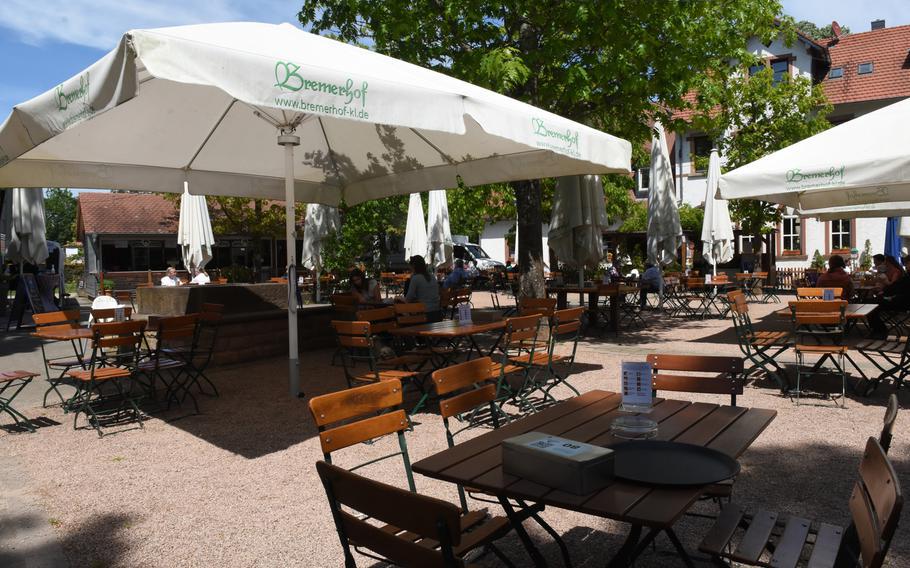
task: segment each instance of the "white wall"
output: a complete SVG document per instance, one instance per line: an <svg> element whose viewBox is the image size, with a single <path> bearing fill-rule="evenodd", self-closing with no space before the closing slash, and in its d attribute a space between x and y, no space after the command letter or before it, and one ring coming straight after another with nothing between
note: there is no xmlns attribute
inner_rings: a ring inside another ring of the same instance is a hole
<svg viewBox="0 0 910 568"><path fill-rule="evenodd" d="M508 259L506 234L516 225L513 221L499 221L494 223L485 225L480 237L480 246L489 254L492 259L497 260L505 264Z"/></svg>

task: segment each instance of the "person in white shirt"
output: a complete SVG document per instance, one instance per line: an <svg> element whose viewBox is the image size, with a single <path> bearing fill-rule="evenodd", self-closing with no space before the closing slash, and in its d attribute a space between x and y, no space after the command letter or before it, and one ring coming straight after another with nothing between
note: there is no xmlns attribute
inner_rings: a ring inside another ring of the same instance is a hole
<svg viewBox="0 0 910 568"><path fill-rule="evenodd" d="M203 285L207 284L211 282L210 278L204 270L200 268L194 268L193 271L194 276L191 281L191 284Z"/></svg>
<svg viewBox="0 0 910 568"><path fill-rule="evenodd" d="M161 286L179 286L183 284L177 277L176 269L173 267L167 267L166 275L162 277L160 282Z"/></svg>

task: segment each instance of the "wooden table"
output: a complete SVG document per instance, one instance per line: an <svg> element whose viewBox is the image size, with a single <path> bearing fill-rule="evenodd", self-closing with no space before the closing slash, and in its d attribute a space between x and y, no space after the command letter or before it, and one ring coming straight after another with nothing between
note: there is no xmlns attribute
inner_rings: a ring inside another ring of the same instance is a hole
<svg viewBox="0 0 910 568"><path fill-rule="evenodd" d="M567 309L567 297L569 293L579 294L579 302L584 304L584 295L588 294L588 319L589 325L593 326L597 324L599 309L599 299L603 292L602 286L589 286L585 287L573 286L561 286L557 287L550 287L545 290L548 295L555 293L557 298L557 310ZM611 330L617 333L619 328L619 308L620 302L625 295L639 291L640 287L620 284L618 291L608 294L610 298Z"/></svg>
<svg viewBox="0 0 910 568"><path fill-rule="evenodd" d="M617 480L605 489L581 496L553 489L530 481L505 474L502 469L501 441L526 432L537 431L607 447L622 441L610 434L611 423L619 414L620 394L598 390L586 393L421 460L413 465L413 470L426 476L482 490L496 496L510 518L521 519L507 498L557 507L629 523L631 528L628 538L611 563L624 566L639 553L662 531L666 532L684 561L691 563L671 527L705 491L706 487L660 487ZM739 457L774 419L777 411L657 399L649 417L659 423L657 439L697 444L721 451L733 457ZM538 566L544 565L543 558L519 523L514 523L519 536ZM643 527L650 529L648 535L639 542Z"/></svg>
<svg viewBox="0 0 910 568"><path fill-rule="evenodd" d="M453 343L466 338L470 343L470 348L467 354L469 360L475 350L479 356L484 355L483 351L477 343L474 337L477 334L500 331L500 334L489 351L488 355L492 355L503 335L507 324L506 320L502 320L489 322L465 323L453 320L445 320L438 322L399 327L388 331L391 335L423 338L433 342L445 341Z"/></svg>
<svg viewBox="0 0 910 568"><path fill-rule="evenodd" d="M860 320L864 319L880 306L877 304L847 304L845 311L845 319L850 320ZM787 318L791 318L791 309L789 307L776 311L775 314L780 317ZM821 302L826 300L801 300L804 301L817 301Z"/></svg>

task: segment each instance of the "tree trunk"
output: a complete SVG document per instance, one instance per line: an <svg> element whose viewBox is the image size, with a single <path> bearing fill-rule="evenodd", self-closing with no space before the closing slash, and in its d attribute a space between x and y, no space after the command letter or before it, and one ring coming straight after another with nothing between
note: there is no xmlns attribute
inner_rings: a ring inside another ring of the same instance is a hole
<svg viewBox="0 0 910 568"><path fill-rule="evenodd" d="M542 237L541 226L542 222L541 203L542 192L539 180L526 180L510 183L515 193L518 229L518 263L520 275L520 295L524 297L533 297L538 298L545 297L545 291L542 256Z"/></svg>

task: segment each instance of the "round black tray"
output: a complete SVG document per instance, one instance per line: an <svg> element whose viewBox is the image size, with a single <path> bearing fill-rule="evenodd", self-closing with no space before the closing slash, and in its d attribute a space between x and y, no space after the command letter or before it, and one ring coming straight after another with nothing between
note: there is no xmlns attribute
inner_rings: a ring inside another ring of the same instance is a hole
<svg viewBox="0 0 910 568"><path fill-rule="evenodd" d="M622 443L611 447L614 452L614 475L618 478L648 484L683 486L712 484L733 477L739 473L740 465L736 460L721 452L701 446L683 443L649 440Z"/></svg>

